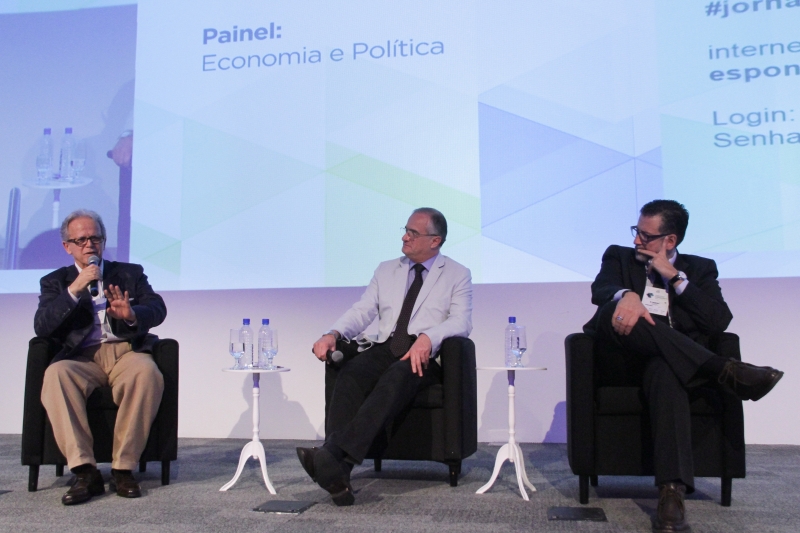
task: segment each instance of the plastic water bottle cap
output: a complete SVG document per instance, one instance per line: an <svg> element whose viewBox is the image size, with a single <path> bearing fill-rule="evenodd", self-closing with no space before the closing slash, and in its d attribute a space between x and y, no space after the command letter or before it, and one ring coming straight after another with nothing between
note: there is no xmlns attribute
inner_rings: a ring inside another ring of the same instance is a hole
<svg viewBox="0 0 800 533"><path fill-rule="evenodd" d="M263 320L262 318L262 325L269 325L270 321L268 318L264 318Z"/></svg>
<svg viewBox="0 0 800 533"><path fill-rule="evenodd" d="M511 316L513 317L509 317L509 323L516 323L516 317L515 317Z"/></svg>
<svg viewBox="0 0 800 533"><path fill-rule="evenodd" d="M50 135L51 133L51 128L45 128L44 131L44 135Z"/></svg>
<svg viewBox="0 0 800 533"><path fill-rule="evenodd" d="M66 127L65 130L65 134L71 134L73 133L73 129L70 127Z"/></svg>
<svg viewBox="0 0 800 533"><path fill-rule="evenodd" d="M250 325L250 319L248 318L244 318L243 321L243 325Z"/></svg>

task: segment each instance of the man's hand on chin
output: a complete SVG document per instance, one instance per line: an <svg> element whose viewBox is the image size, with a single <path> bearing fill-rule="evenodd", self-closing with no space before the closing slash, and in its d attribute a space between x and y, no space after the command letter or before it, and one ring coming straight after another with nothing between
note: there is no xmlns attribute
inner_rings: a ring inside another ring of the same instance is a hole
<svg viewBox="0 0 800 533"><path fill-rule="evenodd" d="M417 339L409 350L401 359L402 360L410 359L412 372L417 373L421 378L423 375L423 369L427 367L429 363L432 345L429 337L423 333L419 335Z"/></svg>
<svg viewBox="0 0 800 533"><path fill-rule="evenodd" d="M678 272L676 268L671 264L665 248L663 247L656 252L644 249L637 250L638 253L649 258L648 263L648 268L653 269L663 277L669 279L675 276Z"/></svg>

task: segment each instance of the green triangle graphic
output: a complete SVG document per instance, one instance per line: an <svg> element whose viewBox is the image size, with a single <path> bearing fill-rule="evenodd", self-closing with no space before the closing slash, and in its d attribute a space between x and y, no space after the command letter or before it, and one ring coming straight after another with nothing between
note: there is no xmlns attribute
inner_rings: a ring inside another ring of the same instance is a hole
<svg viewBox="0 0 800 533"><path fill-rule="evenodd" d="M176 274L180 275L181 241L142 224L132 221L131 228L131 248L137 256L144 258L158 266Z"/></svg>
<svg viewBox="0 0 800 533"><path fill-rule="evenodd" d="M173 245L168 247L145 258L146 259L153 264L177 275L180 275L181 271L181 251L182 243L178 242Z"/></svg>

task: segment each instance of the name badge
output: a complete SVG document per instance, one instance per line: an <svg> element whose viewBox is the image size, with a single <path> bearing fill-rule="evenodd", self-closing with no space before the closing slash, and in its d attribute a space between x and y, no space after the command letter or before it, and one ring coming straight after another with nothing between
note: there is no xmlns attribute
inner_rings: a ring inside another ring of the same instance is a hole
<svg viewBox="0 0 800 533"><path fill-rule="evenodd" d="M669 307L669 297L668 292L664 289L647 286L641 301L649 313L658 315L667 316Z"/></svg>

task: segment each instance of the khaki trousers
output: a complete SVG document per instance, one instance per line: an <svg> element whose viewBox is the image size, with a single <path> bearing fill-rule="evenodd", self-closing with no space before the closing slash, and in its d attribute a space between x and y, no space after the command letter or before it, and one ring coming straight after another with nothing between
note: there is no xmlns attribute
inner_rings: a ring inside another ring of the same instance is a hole
<svg viewBox="0 0 800 533"><path fill-rule="evenodd" d="M97 465L93 453L93 438L89 427L86 409L86 399L97 387L111 385L113 402L119 407L115 427L111 468L121 470L134 470L145 447L151 426L159 408L164 386L163 377L150 354L133 352L129 342L104 343L87 348L75 358L56 362L50 365L45 372L41 399L51 422L59 449L66 458L70 469L83 464Z"/></svg>

